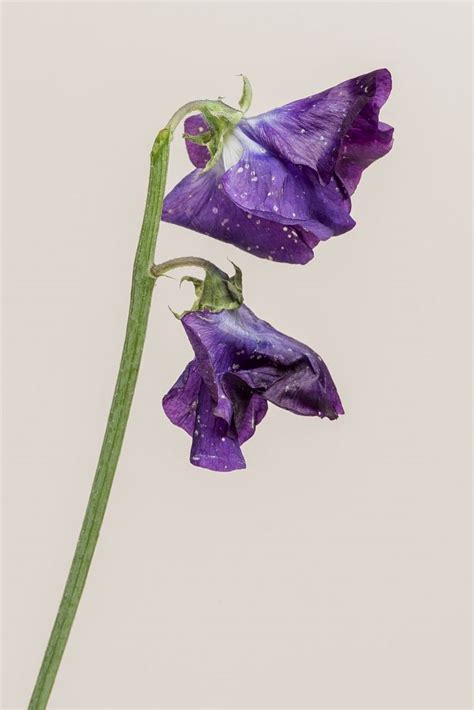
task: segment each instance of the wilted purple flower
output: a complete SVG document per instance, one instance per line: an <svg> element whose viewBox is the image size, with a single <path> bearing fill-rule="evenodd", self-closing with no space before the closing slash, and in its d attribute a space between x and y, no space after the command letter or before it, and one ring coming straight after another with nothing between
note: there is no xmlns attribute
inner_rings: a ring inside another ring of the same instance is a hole
<svg viewBox="0 0 474 710"><path fill-rule="evenodd" d="M363 170L391 149L394 129L378 120L379 112L391 92L391 77L388 69L380 69L347 81L323 92L249 119L244 118L225 134L222 156L209 171L203 170L211 156L206 146L187 141L188 154L196 169L182 180L164 199L163 219L233 244L255 255L277 261L304 264L313 257L313 248L321 241L348 231L356 224L350 215L351 205L350 195L355 191ZM200 113L185 120L185 129L188 135L205 135L210 126Z"/></svg>
<svg viewBox="0 0 474 710"><path fill-rule="evenodd" d="M229 471L246 467L240 446L253 435L257 424L261 422L267 411L268 401L297 414L335 419L344 412L336 388L327 367L319 355L303 344L281 333L259 318L245 304L236 309L217 312L203 311L190 312L181 319L196 356L163 400L164 410L171 421L185 430L193 439L190 459L192 464L218 471Z"/></svg>

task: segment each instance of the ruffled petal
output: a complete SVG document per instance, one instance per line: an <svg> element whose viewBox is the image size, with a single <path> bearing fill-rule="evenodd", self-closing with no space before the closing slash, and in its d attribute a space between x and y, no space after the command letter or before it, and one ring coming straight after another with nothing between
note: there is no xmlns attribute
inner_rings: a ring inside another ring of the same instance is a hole
<svg viewBox="0 0 474 710"><path fill-rule="evenodd" d="M293 163L307 166L316 171L321 182L325 185L330 180L337 162L344 137L358 116L362 114L373 123L377 122L379 110L387 99L391 89L391 76L387 69L380 69L347 81L320 93L291 103L253 118L242 120L239 126L248 136L276 154Z"/></svg>
<svg viewBox="0 0 474 710"><path fill-rule="evenodd" d="M267 388L264 395L267 400L278 406L300 415L326 417L332 420L345 413L344 412L338 393L325 363L321 359L316 372L307 360L303 359Z"/></svg>
<svg viewBox="0 0 474 710"><path fill-rule="evenodd" d="M202 378L200 374L196 360L194 360L187 365L184 371L170 390L164 397L162 402L164 410L171 422L183 429L190 435L193 434L198 403L198 397L202 382Z"/></svg>
<svg viewBox="0 0 474 710"><path fill-rule="evenodd" d="M262 149L253 142L246 139L245 150L240 161L226 172L222 177L222 183L227 194L237 206L256 217L268 219L279 223L290 239L290 227L301 227L321 240L346 232L356 224L350 215L350 201L345 190L336 177L332 177L327 185L321 185L314 171L304 166L297 166Z"/></svg>
<svg viewBox="0 0 474 710"><path fill-rule="evenodd" d="M222 184L223 166L218 166L206 173L198 169L186 176L166 197L164 201L162 219L232 244L257 256L281 262L304 264L313 258L313 250L319 241L319 237L299 225L284 229L284 225L253 215L240 209L228 196Z"/></svg>
<svg viewBox="0 0 474 710"><path fill-rule="evenodd" d="M353 194L360 180L362 173L372 162L385 155L391 150L393 143L393 128L381 122L375 127L365 119L358 117L344 139L341 153L335 168L336 174L340 177L349 195Z"/></svg>
<svg viewBox="0 0 474 710"><path fill-rule="evenodd" d="M243 304L239 309L217 313L197 312L187 314L182 321L195 353L203 377L218 404L215 413L220 410L228 422L228 417L224 413L229 406L233 409L233 400L231 390L237 391L236 378L242 381L241 393L247 390L275 404L298 414L335 418L344 411L335 386L327 367L319 355L305 345L276 330L268 323L258 318Z"/></svg>
<svg viewBox="0 0 474 710"><path fill-rule="evenodd" d="M203 169L211 157L209 150L205 145L200 145L186 139L185 143L189 158L195 167ZM202 114L196 114L186 118L184 122L184 132L190 135L199 135L209 130L209 126Z"/></svg>
<svg viewBox="0 0 474 710"><path fill-rule="evenodd" d="M200 389L196 420L190 458L192 464L216 471L223 472L246 468L245 460L242 454L234 426L229 426L226 421L214 415L212 398L206 385L203 381Z"/></svg>
<svg viewBox="0 0 474 710"><path fill-rule="evenodd" d="M193 360L186 368L175 384L163 399L163 408L170 421L188 433L193 439L190 458L192 464L218 471L228 471L245 468L245 461L238 445L247 439L239 437L231 415L228 421L214 414L215 406L210 393L201 376L197 360ZM261 416L259 410L254 418ZM254 403L249 409L256 408ZM247 422L246 431L250 428Z"/></svg>
<svg viewBox="0 0 474 710"><path fill-rule="evenodd" d="M267 401L259 395L254 393L238 375L231 373L225 373L221 379L223 391L232 404L233 420L237 434L239 443L242 444L254 435L257 425L262 421L266 414L268 409Z"/></svg>
<svg viewBox="0 0 474 710"><path fill-rule="evenodd" d="M188 313L181 319L196 356L163 400L165 411L170 420L192 436L191 464L217 471L228 471L244 468L245 463L240 446L254 434L256 427L266 415L269 402L300 415L326 417L333 420L345 412L328 369L318 354L303 344L277 331L268 323L259 319L243 304L237 309L217 312L199 311Z"/></svg>
<svg viewBox="0 0 474 710"><path fill-rule="evenodd" d="M245 333L240 337L235 337L226 325L234 321L227 316L241 310L242 306L234 311L222 311L216 314L204 311L189 313L182 318L182 322L195 354L199 369L213 402L213 414L221 419L230 428L234 427L237 435L238 441L242 444L254 434L255 428L263 419L267 411L267 404L264 398L250 388L238 377L239 371L245 364L248 358L248 349L243 342L248 340Z"/></svg>

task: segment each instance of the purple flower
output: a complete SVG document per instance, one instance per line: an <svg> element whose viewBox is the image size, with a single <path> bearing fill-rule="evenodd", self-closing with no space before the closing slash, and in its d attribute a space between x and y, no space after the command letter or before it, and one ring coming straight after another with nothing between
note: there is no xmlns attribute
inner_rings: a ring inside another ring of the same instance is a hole
<svg viewBox="0 0 474 710"><path fill-rule="evenodd" d="M218 471L229 471L246 467L240 446L254 434L256 425L264 418L269 402L300 415L326 417L332 420L344 413L336 388L327 367L319 355L305 345L281 333L259 318L245 304L234 310L188 312L181 320L196 355L163 400L165 413L172 422L186 431L193 438L190 459L192 464Z"/></svg>
<svg viewBox="0 0 474 710"><path fill-rule="evenodd" d="M196 169L182 180L164 199L163 219L233 244L255 255L277 261L304 264L313 257L313 250L319 242L351 230L355 223L350 214L351 204L350 196L355 191L364 169L391 150L394 128L379 121L379 112L391 92L391 76L387 69L380 69L347 81L323 92L249 119L244 118L225 133L222 155L209 171L203 170L211 157L207 146L187 141L188 154ZM200 113L185 120L186 134L204 137L209 130L208 123Z"/></svg>

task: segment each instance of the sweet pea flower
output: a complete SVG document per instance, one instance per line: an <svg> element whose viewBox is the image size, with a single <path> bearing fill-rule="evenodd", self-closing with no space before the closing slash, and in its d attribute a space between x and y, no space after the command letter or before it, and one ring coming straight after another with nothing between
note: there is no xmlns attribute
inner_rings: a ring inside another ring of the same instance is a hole
<svg viewBox="0 0 474 710"><path fill-rule="evenodd" d="M344 412L338 393L327 367L319 355L307 346L276 330L268 323L259 318L243 303L238 308L212 312L208 310L189 312L180 319L196 355L163 400L164 410L170 421L185 430L192 438L190 460L192 464L216 471L229 471L246 467L240 446L251 437L267 412L268 402L300 415L325 417L335 419Z"/></svg>
<svg viewBox="0 0 474 710"><path fill-rule="evenodd" d="M391 75L387 69L380 69L347 81L320 93L294 102L252 118L241 118L237 125L230 125L223 135L222 152L212 156L203 137L212 137L213 128L202 114L190 116L185 122L188 154L196 169L184 178L165 198L162 219L230 243L257 256L276 261L303 264L313 258L313 250L319 242L349 231L356 224L351 216L351 198L365 168L391 150L393 139L393 127L379 121L379 112L391 92Z"/></svg>

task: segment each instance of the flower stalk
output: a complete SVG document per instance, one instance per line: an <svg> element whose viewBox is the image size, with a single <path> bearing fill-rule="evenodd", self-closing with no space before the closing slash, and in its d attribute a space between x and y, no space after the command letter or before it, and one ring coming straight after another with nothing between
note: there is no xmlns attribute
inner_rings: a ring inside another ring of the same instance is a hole
<svg viewBox="0 0 474 710"><path fill-rule="evenodd" d="M151 150L148 190L142 226L134 263L129 311L124 344L114 393L95 476L81 530L60 604L29 705L27 710L42 710L47 707L48 702L81 598L101 528L123 442L137 380L144 344L154 285L157 277L171 268L176 268L179 259L162 266L162 273L157 273L153 264L165 190L171 140L175 129L188 114L197 111L206 111L208 115L214 117L217 126L228 121L238 121L242 111L235 110L220 101L197 100L186 104L176 111L165 128L158 133ZM208 271L217 268L204 260L190 257L185 265L203 266Z"/></svg>

